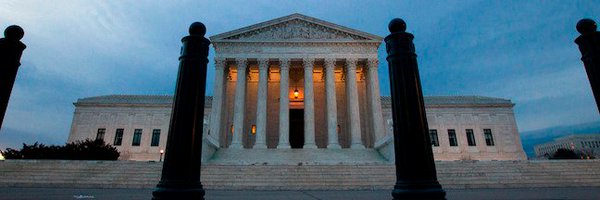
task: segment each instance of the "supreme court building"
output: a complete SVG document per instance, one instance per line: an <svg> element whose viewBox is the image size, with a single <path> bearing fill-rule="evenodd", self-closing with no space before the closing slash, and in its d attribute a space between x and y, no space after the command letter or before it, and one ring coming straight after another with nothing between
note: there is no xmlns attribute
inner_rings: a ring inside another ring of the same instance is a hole
<svg viewBox="0 0 600 200"><path fill-rule="evenodd" d="M390 98L380 96L378 72L378 50L383 38L379 36L352 29L300 14L286 16L210 37L215 51L214 61L215 77L207 77L214 80L213 97L206 97L204 125L203 159L243 160L248 159L258 161L295 156L301 159L344 159L363 159L375 162L393 160L393 140ZM442 160L517 160L525 159L512 109L514 105L510 100L498 98L473 96L424 97L435 159ZM104 96L83 98L74 103L75 110L69 142L89 138L102 139L116 146L124 160L158 160L159 151L165 148L172 103L172 96L140 95L108 95Z"/></svg>

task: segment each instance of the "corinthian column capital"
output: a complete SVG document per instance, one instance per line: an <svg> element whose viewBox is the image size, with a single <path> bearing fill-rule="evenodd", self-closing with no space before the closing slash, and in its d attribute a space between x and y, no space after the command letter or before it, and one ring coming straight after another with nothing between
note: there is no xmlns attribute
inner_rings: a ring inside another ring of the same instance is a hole
<svg viewBox="0 0 600 200"><path fill-rule="evenodd" d="M225 68L226 62L227 61L223 58L215 58L215 68L217 69L221 69Z"/></svg>
<svg viewBox="0 0 600 200"><path fill-rule="evenodd" d="M357 64L358 60L357 58L346 58L347 66L347 67L352 69L356 69Z"/></svg>
<svg viewBox="0 0 600 200"><path fill-rule="evenodd" d="M325 58L324 62L325 64L325 68L331 68L329 67L333 68L335 67L335 63L336 59L334 58Z"/></svg>
<svg viewBox="0 0 600 200"><path fill-rule="evenodd" d="M306 57L304 58L303 59L303 64L304 68L312 68L314 64L315 60L315 58L311 57Z"/></svg>
<svg viewBox="0 0 600 200"><path fill-rule="evenodd" d="M267 58L262 58L258 59L258 63L259 65L258 64L259 69L268 69L268 65L269 59Z"/></svg>
<svg viewBox="0 0 600 200"><path fill-rule="evenodd" d="M248 62L246 58L236 58L235 61L237 65L237 68L244 67L244 69L247 65L247 61Z"/></svg>
<svg viewBox="0 0 600 200"><path fill-rule="evenodd" d="M378 68L378 59L374 58L375 59L368 59L367 62L368 68Z"/></svg>
<svg viewBox="0 0 600 200"><path fill-rule="evenodd" d="M281 69L289 69L290 65L290 59L288 58L279 58L280 66Z"/></svg>

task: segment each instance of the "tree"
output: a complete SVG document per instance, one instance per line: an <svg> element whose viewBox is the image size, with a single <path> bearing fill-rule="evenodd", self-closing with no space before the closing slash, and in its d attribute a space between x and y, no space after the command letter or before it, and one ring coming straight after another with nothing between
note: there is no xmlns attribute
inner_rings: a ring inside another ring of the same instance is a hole
<svg viewBox="0 0 600 200"><path fill-rule="evenodd" d="M117 160L120 155L117 149L109 144L107 144L102 140L94 140L86 139L88 140L68 143L64 146L57 146L53 145L47 146L43 144L35 143L32 145L23 144L22 150L17 150L8 148L3 153L6 159L54 159L77 160Z"/></svg>

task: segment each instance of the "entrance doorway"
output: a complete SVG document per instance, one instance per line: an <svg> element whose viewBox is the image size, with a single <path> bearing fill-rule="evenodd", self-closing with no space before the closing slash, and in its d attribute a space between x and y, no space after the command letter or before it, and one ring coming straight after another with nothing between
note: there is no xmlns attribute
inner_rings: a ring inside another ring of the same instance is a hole
<svg viewBox="0 0 600 200"><path fill-rule="evenodd" d="M304 142L305 142L304 135L304 110L302 109L290 109L290 115L289 120L290 118L289 137L289 141L291 148L303 148Z"/></svg>

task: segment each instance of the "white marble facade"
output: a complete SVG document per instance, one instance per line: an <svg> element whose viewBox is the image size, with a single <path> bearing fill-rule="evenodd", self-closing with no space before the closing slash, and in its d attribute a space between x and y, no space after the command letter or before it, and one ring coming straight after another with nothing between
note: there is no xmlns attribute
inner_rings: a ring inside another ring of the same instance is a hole
<svg viewBox="0 0 600 200"><path fill-rule="evenodd" d="M291 148L320 149L355 149L376 148L390 141L391 119L389 97L380 97L378 74L378 49L382 41L381 37L337 25L300 14L294 14L210 37L215 51L214 64L215 70L214 83L213 97L207 99L205 114L205 134L215 139L216 148L241 149L287 149ZM443 160L475 159L490 160L506 160L525 159L512 110L513 105L509 100L481 97L428 97L427 111L430 128L438 131L439 146L434 147L436 159ZM124 129L123 143L117 147L122 153L121 159L142 160L155 160L158 151L165 146L170 110L169 97L114 95L80 99L75 103L76 109L69 141L96 137L99 129L105 129L104 139L114 144L115 129ZM447 129L455 129L458 146L449 146ZM161 129L159 146L150 146L152 132ZM142 129L140 146L131 146L135 129ZM472 129L475 146L467 146L465 129ZM484 129L493 135L494 145L486 145Z"/></svg>

